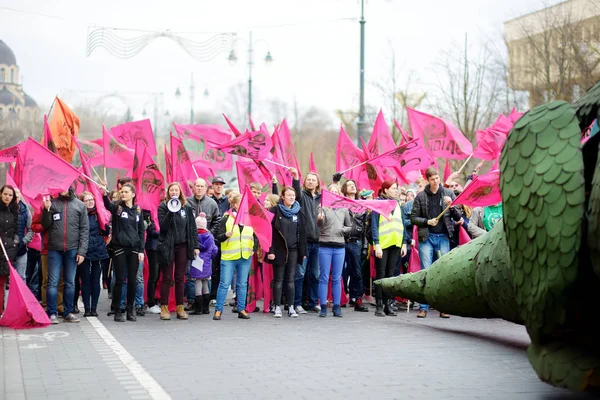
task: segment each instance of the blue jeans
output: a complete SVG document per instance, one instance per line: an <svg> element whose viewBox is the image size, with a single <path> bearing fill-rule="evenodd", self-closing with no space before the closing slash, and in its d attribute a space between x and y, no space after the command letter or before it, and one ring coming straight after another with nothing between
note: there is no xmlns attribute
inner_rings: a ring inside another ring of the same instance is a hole
<svg viewBox="0 0 600 400"><path fill-rule="evenodd" d="M215 310L222 312L228 289L231 284L235 270L237 270L237 280L236 287L238 312L244 311L246 307L247 284L249 272L251 264L251 258L247 259L241 258L237 260L221 260L221 265L220 280L217 291L216 303Z"/></svg>
<svg viewBox="0 0 600 400"><path fill-rule="evenodd" d="M352 299L357 299L362 297L363 293L363 289L362 266L361 262L362 246L362 241L358 241L356 242L352 242L346 243L345 250L345 260L346 268L350 281L348 291Z"/></svg>
<svg viewBox="0 0 600 400"><path fill-rule="evenodd" d="M29 248L28 251L27 261L27 265L26 282L29 288L32 293L36 298L41 299L40 290L41 263L41 252L37 250Z"/></svg>
<svg viewBox="0 0 600 400"><path fill-rule="evenodd" d="M88 310L92 308L96 310L100 293L100 285L101 261L92 261L85 259L80 268L81 285L84 308Z"/></svg>
<svg viewBox="0 0 600 400"><path fill-rule="evenodd" d="M317 305L319 298L319 279L320 275L319 270L319 243L307 243L307 252L306 257L302 263L297 266L295 277L295 295L294 306L297 307L302 305L302 293L304 277L308 266L309 276L309 283L310 287L308 304L311 308Z"/></svg>
<svg viewBox="0 0 600 400"><path fill-rule="evenodd" d="M144 307L144 277L143 273L144 265L143 261L139 263L136 279L136 283L135 306L138 307ZM125 299L124 295L122 298Z"/></svg>
<svg viewBox="0 0 600 400"><path fill-rule="evenodd" d="M17 257L14 266L18 273L18 274L24 282L26 282L27 260L27 253Z"/></svg>
<svg viewBox="0 0 600 400"><path fill-rule="evenodd" d="M319 254L320 276L318 289L320 302L322 309L327 307L327 297L330 271L331 269L332 279L332 296L334 305L340 305L341 293L341 277L345 256L345 248L343 247L338 248L332 247L319 247Z"/></svg>
<svg viewBox="0 0 600 400"><path fill-rule="evenodd" d="M62 272L64 279L64 310L63 315L66 316L73 311L74 304L73 303L75 291L75 286L74 282L77 269L77 263L76 259L77 253L77 249L65 251L48 250L48 274L47 297L47 309L49 315L57 314L57 302L58 292L57 288Z"/></svg>
<svg viewBox="0 0 600 400"><path fill-rule="evenodd" d="M437 258L449 252L450 248L449 237L445 234L435 234L429 233L429 237L427 241L423 242L419 242L419 254L421 261L421 269L428 269ZM420 310L428 311L429 307L427 304L420 304Z"/></svg>

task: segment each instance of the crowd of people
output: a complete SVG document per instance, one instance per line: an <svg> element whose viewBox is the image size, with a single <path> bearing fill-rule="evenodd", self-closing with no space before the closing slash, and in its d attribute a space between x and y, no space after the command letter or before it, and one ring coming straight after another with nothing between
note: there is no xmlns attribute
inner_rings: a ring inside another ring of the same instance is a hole
<svg viewBox="0 0 600 400"><path fill-rule="evenodd" d="M103 190L103 206L111 215L109 224L102 223L93 194L86 191L76 194L72 187L52 198L45 197L42 208L34 210L24 203L18 189L5 184L0 190L0 236L8 257L22 279L47 312L53 325L59 323L59 314L64 322L79 322L78 300L81 295L84 308L83 317L98 317L98 301L104 287L112 303L108 312L117 322L132 321L147 314L160 315L160 320L170 320L169 293L173 285L177 319L187 320L189 315L211 314L210 307L214 306L213 320L222 319L229 288L233 288L234 300L229 304L240 319L248 319L258 308L248 309L247 295L249 274L253 264L259 273L268 266L273 272L273 283L264 285L273 301L265 305L276 319L286 313L292 319L311 312L327 318L329 305L333 317L342 317L346 302L356 312L369 312L372 305L377 317L394 316L405 305L402 300L389 297L372 284L374 280L407 273L411 252L418 251L422 269L429 268L434 261L458 245L458 227L462 226L473 239L490 230L502 216L501 204L480 209L451 204L462 189L456 172L443 183L436 168L427 169L424 176L412 185L402 186L392 180L384 181L378 191L360 189L354 180L344 180L342 174L336 174L326 190L353 200L395 200L397 205L388 218L373 211L355 212L345 208L323 207L321 200L321 178L315 173L307 173L301 182L297 169L288 168L294 179L292 186L280 187L274 177L271 194L264 195L259 184L251 184L252 193L272 214L272 240L269 248L261 248L253 228L235 222L243 195L239 191L225 188L225 181L219 177L212 179L210 187L206 179L199 178L190 186L194 194L186 199L181 183L170 183L157 210L142 210L136 203L136 191L131 178L120 178L115 191ZM9 288L9 265L3 258L0 262L0 288ZM419 304L418 318L425 318L429 310L427 304ZM5 290L0 290L0 314L4 311ZM180 206L175 210L168 205L175 198ZM153 213L158 215L158 227L152 217ZM144 283L144 268L148 269Z"/></svg>

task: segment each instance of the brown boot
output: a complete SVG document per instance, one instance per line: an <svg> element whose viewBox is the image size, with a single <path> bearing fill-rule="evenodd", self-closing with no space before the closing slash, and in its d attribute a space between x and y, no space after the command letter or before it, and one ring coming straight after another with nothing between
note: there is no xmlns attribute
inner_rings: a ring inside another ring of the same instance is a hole
<svg viewBox="0 0 600 400"><path fill-rule="evenodd" d="M422 309L422 311L421 309L417 315L417 318L426 318L427 314L427 311Z"/></svg>
<svg viewBox="0 0 600 400"><path fill-rule="evenodd" d="M177 314L177 318L180 319L187 320L188 318L188 316L185 311L183 305L177 305L177 311L176 309Z"/></svg>
<svg viewBox="0 0 600 400"><path fill-rule="evenodd" d="M169 311L168 306L164 305L162 306L161 307L161 311L160 316L161 320L170 320L171 318L170 312Z"/></svg>

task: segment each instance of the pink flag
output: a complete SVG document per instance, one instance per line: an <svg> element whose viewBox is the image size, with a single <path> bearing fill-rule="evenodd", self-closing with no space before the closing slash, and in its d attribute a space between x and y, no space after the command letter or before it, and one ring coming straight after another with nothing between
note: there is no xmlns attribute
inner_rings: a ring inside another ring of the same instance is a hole
<svg viewBox="0 0 600 400"><path fill-rule="evenodd" d="M269 155L272 145L271 137L265 125L262 123L259 131L247 131L242 135L230 142L215 147L227 153L249 158L255 160L264 160Z"/></svg>
<svg viewBox="0 0 600 400"><path fill-rule="evenodd" d="M109 130L102 126L103 142L104 166L108 168L113 168L131 170L133 166L134 151L123 144L118 142L113 136Z"/></svg>
<svg viewBox="0 0 600 400"><path fill-rule="evenodd" d="M411 247L411 254L409 260L409 264L408 273L412 273L417 272L421 270L421 264L418 245L419 244L418 235L418 227L415 225L413 225L413 231L412 238L416 245Z"/></svg>
<svg viewBox="0 0 600 400"><path fill-rule="evenodd" d="M164 178L158 167L154 162L144 146L142 156L139 161L139 166L134 172L132 177L136 188L136 203L143 209L150 211L153 220L158 230L159 227L157 211L165 190ZM140 147L138 144L137 148L139 151Z"/></svg>
<svg viewBox="0 0 600 400"><path fill-rule="evenodd" d="M254 196L249 186L246 185L242 198L234 223L234 225L242 225L252 227L261 247L264 249L270 249L272 238L272 229L271 222L273 218L273 214L263 208L258 202Z"/></svg>
<svg viewBox="0 0 600 400"><path fill-rule="evenodd" d="M446 161L444 171L444 183L446 182L452 173L451 167L450 164L449 159L446 159Z"/></svg>
<svg viewBox="0 0 600 400"><path fill-rule="evenodd" d="M404 173L411 171L427 168L434 164L433 163L432 159L428 153L417 140L413 140L389 151L369 160L369 163L376 165L390 167L397 167Z"/></svg>
<svg viewBox="0 0 600 400"><path fill-rule="evenodd" d="M231 141L231 133L224 128L218 125L202 125L198 124L190 125L181 125L173 123L174 127L186 150L192 163L199 160L206 161L213 170L230 170L233 165L233 159L232 155L216 148L217 146Z"/></svg>
<svg viewBox="0 0 600 400"><path fill-rule="evenodd" d="M398 121L394 119L394 122L402 137L402 138L399 144L410 142L411 138L408 134L402 127L398 122Z"/></svg>
<svg viewBox="0 0 600 400"><path fill-rule="evenodd" d="M477 145L472 156L484 160L496 160L499 156L509 133L513 126L513 122L508 118L502 114L501 114L495 122L489 127L483 130L477 130L476 135L477 141Z"/></svg>
<svg viewBox="0 0 600 400"><path fill-rule="evenodd" d="M345 208L355 213L361 213L370 210L384 216L384 218L388 219L391 213L394 211L398 204L396 200L353 200L331 192L325 189L323 189L321 193L321 201L323 207L338 208Z"/></svg>
<svg viewBox="0 0 600 400"><path fill-rule="evenodd" d="M10 273L10 280L11 284L5 311L0 320L0 326L8 327L14 329L19 329L42 328L50 325L50 320L39 302L31 292L25 283L20 277L8 259Z"/></svg>
<svg viewBox="0 0 600 400"><path fill-rule="evenodd" d="M280 164L292 167L294 165L287 165L282 153L281 148L282 148L279 139L279 127L276 127L272 137L273 146L268 160L275 162L276 164L271 163L266 163L267 168L277 177L279 183L286 186L291 186L293 181L293 177L290 171L286 168L276 165Z"/></svg>
<svg viewBox="0 0 600 400"><path fill-rule="evenodd" d="M379 155L391 150L395 148L396 146L391 135L388 127L385 121L384 116L381 109L378 114L376 119L371 137L368 144L367 148L370 154L374 154Z"/></svg>
<svg viewBox="0 0 600 400"><path fill-rule="evenodd" d="M192 163L196 172L200 178L204 178L208 181L217 175L216 173L207 162L202 160L199 160Z"/></svg>
<svg viewBox="0 0 600 400"><path fill-rule="evenodd" d="M336 171L339 172L346 170L351 167L364 161L365 159L364 153L352 142L342 125L340 127L340 132L336 148Z"/></svg>
<svg viewBox="0 0 600 400"><path fill-rule="evenodd" d="M228 118L225 114L222 114L235 137L237 137L241 136L241 132L239 130Z"/></svg>
<svg viewBox="0 0 600 400"><path fill-rule="evenodd" d="M263 290L262 279L258 262L257 254L253 254L251 261L251 267L249 271L248 279L247 292L247 304L246 308L247 312L251 313L256 310L256 301L261 299L263 296Z"/></svg>
<svg viewBox="0 0 600 400"><path fill-rule="evenodd" d="M171 164L175 167L174 171L181 170L183 176L177 178L180 182L182 178L185 180L192 179L196 179L196 174L189 156L181 140L175 137L170 133L171 160ZM175 172L173 176L176 177L177 173Z"/></svg>
<svg viewBox="0 0 600 400"><path fill-rule="evenodd" d="M170 153L169 152L166 144L164 144L164 155L165 161L166 175L166 179L168 183L173 182L173 167Z"/></svg>
<svg viewBox="0 0 600 400"><path fill-rule="evenodd" d="M250 114L248 114L249 121L250 127L252 131L255 131L256 129L255 125Z"/></svg>
<svg viewBox="0 0 600 400"><path fill-rule="evenodd" d="M56 148L51 131L49 126L48 121L47 115L44 115L43 130L43 139L42 144L47 148L54 153L57 153Z"/></svg>
<svg viewBox="0 0 600 400"><path fill-rule="evenodd" d="M456 127L449 122L442 119L407 107L407 112L413 138L419 140L429 152L437 157L456 159L464 159L473 152L472 145Z"/></svg>
<svg viewBox="0 0 600 400"><path fill-rule="evenodd" d="M135 144L137 140L143 143L151 157L155 156L157 153L151 124L149 119L125 123L111 128L111 132L115 139L131 150L135 150Z"/></svg>
<svg viewBox="0 0 600 400"><path fill-rule="evenodd" d="M499 184L500 176L500 171L496 170L483 175L476 175L473 179L457 197L453 202L453 204L461 204L473 207L483 207L497 204L502 201Z"/></svg>
<svg viewBox="0 0 600 400"><path fill-rule="evenodd" d="M261 185L263 193L267 192L271 186L271 181L272 177L270 175L266 176L264 174L256 163L249 161L237 161L236 166L238 181L238 187L242 190L253 182L257 182Z"/></svg>
<svg viewBox="0 0 600 400"><path fill-rule="evenodd" d="M309 164L309 172L310 172L314 173L318 175L318 174L314 160L313 154L311 151L310 155Z"/></svg>
<svg viewBox="0 0 600 400"><path fill-rule="evenodd" d="M460 225L458 231L459 241L459 245L463 245L467 243L472 240L468 234L465 229L462 225Z"/></svg>
<svg viewBox="0 0 600 400"><path fill-rule="evenodd" d="M55 194L67 190L72 183L78 178L80 174L78 170L31 138L28 138L20 155L22 162L22 168L20 181L22 194L28 198L32 199L41 194Z"/></svg>
<svg viewBox="0 0 600 400"><path fill-rule="evenodd" d="M511 111L511 112L508 117L510 121L514 124L517 120L521 118L524 113L517 112L516 107L512 107L514 108Z"/></svg>
<svg viewBox="0 0 600 400"><path fill-rule="evenodd" d="M10 174L10 170L7 170L6 173L6 184L11 186L14 188L18 188L18 187L13 178L11 172Z"/></svg>
<svg viewBox="0 0 600 400"><path fill-rule="evenodd" d="M26 142L24 141L23 141L18 144L14 146L4 149L0 151L0 162L15 162L19 156L19 152L23 150L23 146L24 147Z"/></svg>
<svg viewBox="0 0 600 400"><path fill-rule="evenodd" d="M103 148L102 144L102 140L96 141L89 141L78 139L78 146L81 152L83 152L88 160L91 166L97 166L103 164L104 160Z"/></svg>
<svg viewBox="0 0 600 400"><path fill-rule="evenodd" d="M278 147L279 153L283 159L283 164L287 166L296 168L300 175L300 168L290 130L285 119L284 119L279 126L278 130Z"/></svg>

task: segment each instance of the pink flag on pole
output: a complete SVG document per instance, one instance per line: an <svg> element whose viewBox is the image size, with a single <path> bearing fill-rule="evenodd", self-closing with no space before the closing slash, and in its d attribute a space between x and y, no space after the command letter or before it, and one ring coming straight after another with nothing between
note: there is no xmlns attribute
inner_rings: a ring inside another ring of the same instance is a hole
<svg viewBox="0 0 600 400"><path fill-rule="evenodd" d="M322 207L339 208L345 208L355 213L361 213L367 210L374 211L388 219L390 215L395 209L398 204L396 200L353 200L331 192L323 188L321 195Z"/></svg>
<svg viewBox="0 0 600 400"><path fill-rule="evenodd" d="M233 225L242 225L252 227L261 247L264 249L270 249L272 238L272 229L271 222L273 218L273 214L262 207L255 198L249 186L245 186L243 196Z"/></svg>
<svg viewBox="0 0 600 400"><path fill-rule="evenodd" d="M449 159L446 159L446 161L444 171L444 182L446 182L452 173L451 167L450 164Z"/></svg>
<svg viewBox="0 0 600 400"><path fill-rule="evenodd" d="M502 114L501 114L495 122L489 127L483 130L477 130L476 133L477 145L474 151L473 156L480 159L489 161L498 159L508 135L514 124L511 120Z"/></svg>
<svg viewBox="0 0 600 400"><path fill-rule="evenodd" d="M459 235L459 245L463 245L471 241L471 239L464 227L461 224L459 227L458 237Z"/></svg>
<svg viewBox="0 0 600 400"><path fill-rule="evenodd" d="M273 145L270 156L267 159L274 162L278 164L266 163L266 167L277 177L279 183L286 186L291 186L293 181L293 177L290 171L286 168L282 167L276 164L287 165L285 166L294 167L285 163L287 162L284 158L282 152L282 147L279 140L279 127L276 127L274 132L271 138L272 139Z"/></svg>
<svg viewBox="0 0 600 400"><path fill-rule="evenodd" d="M233 133L235 137L241 136L241 132L239 130L228 118L225 114L222 114L226 121L226 122L230 128Z"/></svg>
<svg viewBox="0 0 600 400"><path fill-rule="evenodd" d="M250 114L248 114L249 122L251 130L253 131L257 130Z"/></svg>
<svg viewBox="0 0 600 400"><path fill-rule="evenodd" d="M173 123L174 127L186 150L192 163L199 160L206 161L213 170L230 170L233 165L233 159L232 155L216 148L217 146L231 141L231 132L218 125L202 125L198 124L190 125L181 125Z"/></svg>
<svg viewBox="0 0 600 400"><path fill-rule="evenodd" d="M208 162L201 160L199 160L192 163L196 172L200 178L204 178L208 181L217 175L215 171L213 170Z"/></svg>
<svg viewBox="0 0 600 400"><path fill-rule="evenodd" d="M428 153L417 140L414 140L409 142L369 160L369 163L376 165L390 167L397 167L404 173L421 169L425 169L433 165L432 160Z"/></svg>
<svg viewBox="0 0 600 400"><path fill-rule="evenodd" d="M271 137L265 125L262 123L259 131L247 131L242 135L230 142L215 147L227 153L249 158L257 161L266 159L270 152L272 145Z"/></svg>
<svg viewBox="0 0 600 400"><path fill-rule="evenodd" d="M137 140L143 143L151 157L155 156L157 153L151 124L149 119L131 122L130 122L113 127L110 130L115 139L131 150L135 150L135 144Z"/></svg>
<svg viewBox="0 0 600 400"><path fill-rule="evenodd" d="M524 113L521 113L516 110L516 107L513 107L512 111L511 109L511 112L508 117L510 121L514 124L516 121L522 117Z"/></svg>
<svg viewBox="0 0 600 400"><path fill-rule="evenodd" d="M170 153L169 152L166 143L164 145L164 153L166 173L166 179L168 183L173 182L173 167Z"/></svg>
<svg viewBox="0 0 600 400"><path fill-rule="evenodd" d="M437 117L407 107L407 112L413 138L419 140L428 151L437 157L456 159L464 159L473 152L472 145L456 127L449 122Z"/></svg>
<svg viewBox="0 0 600 400"><path fill-rule="evenodd" d="M394 122L402 137L400 143L398 144L406 143L413 139L408 135L408 134L402 127L398 122L398 121L394 119Z"/></svg>
<svg viewBox="0 0 600 400"><path fill-rule="evenodd" d="M104 166L108 168L113 168L131 170L133 166L134 153L135 147L133 150L116 140L109 130L102 126L103 142Z"/></svg>
<svg viewBox="0 0 600 400"><path fill-rule="evenodd" d="M102 140L90 141L83 140L79 139L78 144L80 149L85 155L89 162L89 165L93 166L97 166L103 164L104 158Z"/></svg>
<svg viewBox="0 0 600 400"><path fill-rule="evenodd" d="M179 168L183 174L183 177L179 177L179 179L183 178L188 179L196 179L196 174L189 156L181 140L172 135L171 132L170 137L171 162L172 166Z"/></svg>
<svg viewBox="0 0 600 400"><path fill-rule="evenodd" d="M138 167L134 172L132 177L136 188L136 203L143 209L150 211L153 220L158 230L159 226L157 211L165 190L164 178L158 167L153 160L144 146L142 158L140 158ZM136 150L140 150L140 145L138 145Z"/></svg>
<svg viewBox="0 0 600 400"><path fill-rule="evenodd" d="M340 132L336 148L336 171L339 172L343 171L357 164L361 163L365 159L362 151L353 143L344 129L343 126L340 126Z"/></svg>
<svg viewBox="0 0 600 400"><path fill-rule="evenodd" d="M263 290L262 279L261 275L258 261L257 254L254 254L251 259L251 267L249 273L248 279L247 294L247 304L246 308L247 312L251 313L256 310L256 301L261 299L263 296Z"/></svg>
<svg viewBox="0 0 600 400"><path fill-rule="evenodd" d="M418 227L415 225L413 225L413 229L412 238L416 245L411 247L411 254L409 260L409 264L408 273L412 273L417 272L421 270L421 264L418 245L419 244L418 235Z"/></svg>
<svg viewBox="0 0 600 400"><path fill-rule="evenodd" d="M502 201L499 184L500 176L500 170L495 170L483 175L476 175L471 182L456 198L453 202L453 204L460 204L475 207L483 207L497 204Z"/></svg>
<svg viewBox="0 0 600 400"><path fill-rule="evenodd" d="M377 116L374 126L373 131L368 144L367 148L370 154L374 154L379 155L391 150L395 148L396 146L387 125L382 111L380 110Z"/></svg>
<svg viewBox="0 0 600 400"><path fill-rule="evenodd" d="M310 172L314 173L318 175L318 174L314 160L314 157L312 152L310 153L309 166L309 172Z"/></svg>
<svg viewBox="0 0 600 400"><path fill-rule="evenodd" d="M270 189L272 176L265 176L264 174L256 163L249 161L237 161L236 166L238 181L238 185L241 191L247 186L249 186L252 182L256 182L260 184L262 189L260 190L264 193Z"/></svg>
<svg viewBox="0 0 600 400"><path fill-rule="evenodd" d="M20 151L22 151L25 146L26 142L27 141L23 141L18 144L14 146L4 149L0 151L0 162L16 162Z"/></svg>
<svg viewBox="0 0 600 400"><path fill-rule="evenodd" d="M50 325L50 320L39 302L31 292L25 283L20 277L8 259L10 273L10 280L11 284L5 311L0 320L0 326L8 327L14 329L19 329L42 328Z"/></svg>

